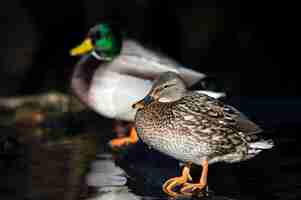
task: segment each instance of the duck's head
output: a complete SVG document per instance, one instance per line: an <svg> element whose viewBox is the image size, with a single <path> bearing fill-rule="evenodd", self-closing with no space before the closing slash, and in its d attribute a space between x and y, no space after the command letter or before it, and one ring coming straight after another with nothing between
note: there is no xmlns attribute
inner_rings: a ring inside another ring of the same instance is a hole
<svg viewBox="0 0 301 200"><path fill-rule="evenodd" d="M121 32L114 26L110 24L105 24L104 23L96 25L90 29L86 37L82 43L71 50L70 53L73 56L78 56L86 54L90 54L96 58L96 59L101 60L109 61L111 60L120 53L122 44Z"/></svg>
<svg viewBox="0 0 301 200"><path fill-rule="evenodd" d="M155 81L149 93L141 100L133 104L132 107L135 109L140 109L154 101L163 102L172 102L178 100L183 97L186 91L186 86L182 78L177 74L173 72L166 72L162 74L161 74L159 78Z"/></svg>

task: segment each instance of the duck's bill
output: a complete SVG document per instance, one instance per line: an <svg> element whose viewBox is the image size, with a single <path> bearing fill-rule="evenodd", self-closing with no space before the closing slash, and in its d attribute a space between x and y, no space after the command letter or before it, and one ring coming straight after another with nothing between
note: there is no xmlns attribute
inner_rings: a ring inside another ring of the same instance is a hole
<svg viewBox="0 0 301 200"><path fill-rule="evenodd" d="M146 97L141 100L137 102L132 105L132 108L137 109L141 109L145 107L147 105L154 101L154 98L152 96L148 95Z"/></svg>
<svg viewBox="0 0 301 200"><path fill-rule="evenodd" d="M92 40L89 38L86 39L79 45L72 49L71 48L70 55L73 56L77 56L85 54L93 50L94 46L93 47Z"/></svg>
<svg viewBox="0 0 301 200"><path fill-rule="evenodd" d="M143 109L145 106L144 99L141 100L137 102L132 105L132 108L137 109Z"/></svg>

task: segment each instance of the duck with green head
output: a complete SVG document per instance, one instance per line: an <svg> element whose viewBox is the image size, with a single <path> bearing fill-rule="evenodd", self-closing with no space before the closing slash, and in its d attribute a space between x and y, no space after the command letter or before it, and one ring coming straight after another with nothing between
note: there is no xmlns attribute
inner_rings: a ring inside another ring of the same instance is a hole
<svg viewBox="0 0 301 200"><path fill-rule="evenodd" d="M101 115L106 117L133 123L136 110L131 108L132 102L142 98L151 87L154 79L164 72L169 71L180 74L188 86L191 86L207 76L198 72L184 67L175 61L160 53L146 48L136 41L131 39L125 38L118 26L103 23L94 26L89 31L85 39L81 44L70 51L71 56L82 56L76 66L72 76L71 85L75 93L82 101ZM120 146L125 144L137 142L138 138L135 129L131 128L131 136L112 140L110 144L113 146ZM216 98L224 96L224 93L217 93L210 91L202 91Z"/></svg>

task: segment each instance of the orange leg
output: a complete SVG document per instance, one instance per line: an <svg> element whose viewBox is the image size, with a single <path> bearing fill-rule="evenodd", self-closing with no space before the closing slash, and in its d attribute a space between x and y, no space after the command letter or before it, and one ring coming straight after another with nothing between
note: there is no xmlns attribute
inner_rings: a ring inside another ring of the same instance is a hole
<svg viewBox="0 0 301 200"><path fill-rule="evenodd" d="M113 148L120 147L124 145L133 144L137 143L138 139L139 139L136 131L134 127L132 127L130 133L130 135L126 137L118 138L114 139L110 141L110 146Z"/></svg>
<svg viewBox="0 0 301 200"><path fill-rule="evenodd" d="M175 177L168 180L163 184L162 188L164 192L173 197L182 196L184 195L182 195L173 191L173 188L176 188L174 187L179 186L186 183L188 180L192 180L192 178L190 174L190 171L191 163L189 163L183 168L182 175L179 177Z"/></svg>
<svg viewBox="0 0 301 200"><path fill-rule="evenodd" d="M208 168L208 161L206 160L204 161L203 161L201 165L202 165L203 169L202 170L202 174L199 183L185 183L181 190L180 190L182 194L189 196L191 196L193 192L197 189L201 191L202 190L207 186L207 182Z"/></svg>

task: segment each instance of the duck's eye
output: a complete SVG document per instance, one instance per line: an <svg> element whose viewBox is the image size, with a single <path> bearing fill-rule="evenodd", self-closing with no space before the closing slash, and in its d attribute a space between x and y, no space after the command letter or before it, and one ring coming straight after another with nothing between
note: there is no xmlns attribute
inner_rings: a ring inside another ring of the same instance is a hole
<svg viewBox="0 0 301 200"><path fill-rule="evenodd" d="M96 32L94 37L95 37L96 40L99 40L101 38L101 34L98 30L98 32Z"/></svg>
<svg viewBox="0 0 301 200"><path fill-rule="evenodd" d="M169 86L170 85L166 85L162 88L168 88Z"/></svg>

